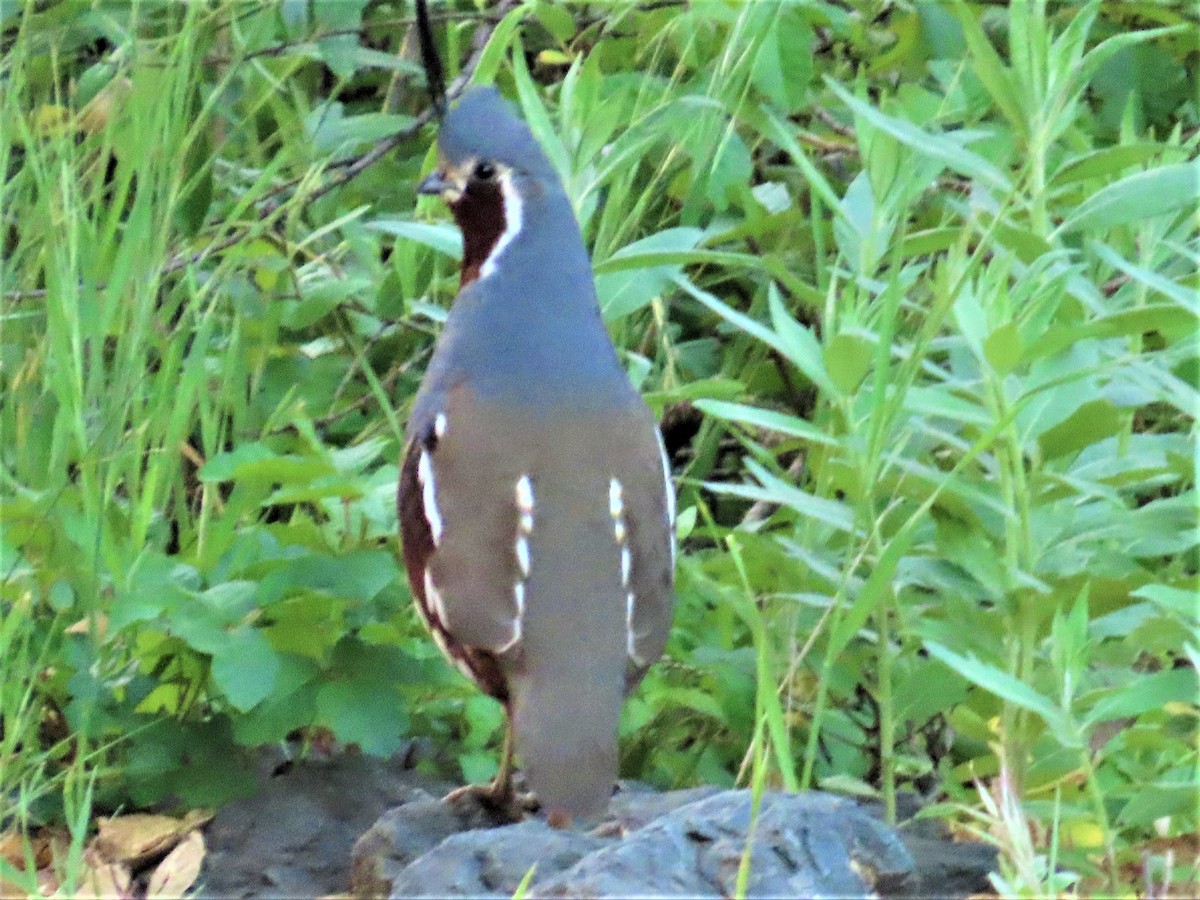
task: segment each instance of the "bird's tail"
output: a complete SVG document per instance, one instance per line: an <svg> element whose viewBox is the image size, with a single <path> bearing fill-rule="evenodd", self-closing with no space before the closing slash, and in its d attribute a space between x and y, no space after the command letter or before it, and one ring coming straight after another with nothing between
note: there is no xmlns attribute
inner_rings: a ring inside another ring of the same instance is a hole
<svg viewBox="0 0 1200 900"><path fill-rule="evenodd" d="M526 778L548 817L586 818L603 813L613 792L618 772L618 725L623 696L623 679L582 667L569 671L537 671L515 678L512 715L516 744Z"/></svg>

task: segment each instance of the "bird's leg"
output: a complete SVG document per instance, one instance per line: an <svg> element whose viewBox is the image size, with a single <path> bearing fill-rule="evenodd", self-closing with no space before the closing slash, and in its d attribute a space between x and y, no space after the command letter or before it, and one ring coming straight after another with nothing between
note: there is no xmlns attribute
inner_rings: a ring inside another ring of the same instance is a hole
<svg viewBox="0 0 1200 900"><path fill-rule="evenodd" d="M491 799L498 805L502 805L515 799L512 781L514 766L514 740L512 719L506 709L505 729L500 762L498 771L490 787Z"/></svg>
<svg viewBox="0 0 1200 900"><path fill-rule="evenodd" d="M530 794L518 795L513 784L515 746L511 716L506 715L506 725L498 773L490 784L469 785L456 789L445 796L445 802L452 803L466 797L474 797L481 805L511 821L520 821L526 813L536 809L536 803Z"/></svg>

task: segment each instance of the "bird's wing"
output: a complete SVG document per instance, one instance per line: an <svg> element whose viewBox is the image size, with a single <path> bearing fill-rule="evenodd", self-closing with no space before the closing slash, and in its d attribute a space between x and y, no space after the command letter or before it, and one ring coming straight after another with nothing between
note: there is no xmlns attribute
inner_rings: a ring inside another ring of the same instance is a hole
<svg viewBox="0 0 1200 900"><path fill-rule="evenodd" d="M627 685L630 690L662 654L671 629L674 604L675 532L675 497L668 460L656 425L647 414L647 423L627 431L628 448L622 464L623 499L631 558L627 614Z"/></svg>
<svg viewBox="0 0 1200 900"><path fill-rule="evenodd" d="M517 633L520 601L515 587L520 580L517 549L521 520L518 498L519 464L495 436L480 432L468 392L461 388L448 391L440 408L434 408L411 436L401 475L399 502L402 539L410 584L431 630L470 650L500 653L512 648Z"/></svg>

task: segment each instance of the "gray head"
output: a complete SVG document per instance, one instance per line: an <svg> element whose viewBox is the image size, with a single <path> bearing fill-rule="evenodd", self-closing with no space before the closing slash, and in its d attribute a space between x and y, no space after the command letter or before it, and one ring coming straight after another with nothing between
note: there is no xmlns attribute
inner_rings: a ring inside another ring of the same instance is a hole
<svg viewBox="0 0 1200 900"><path fill-rule="evenodd" d="M420 185L421 192L440 194L452 207L475 182L485 186L507 174L557 184L558 176L528 127L496 89L489 87L472 87L446 115L441 125L438 138L439 162L437 170Z"/></svg>
<svg viewBox="0 0 1200 900"><path fill-rule="evenodd" d="M460 283L464 286L487 272L483 268L493 253L517 237L523 226L522 210L531 197L544 200L539 217L562 230L575 227L571 208L562 192L560 179L531 132L494 87L479 87L469 90L442 121L438 142L438 168L418 186L418 192L439 195L449 206L464 237L464 252ZM570 225L557 221L565 216Z"/></svg>

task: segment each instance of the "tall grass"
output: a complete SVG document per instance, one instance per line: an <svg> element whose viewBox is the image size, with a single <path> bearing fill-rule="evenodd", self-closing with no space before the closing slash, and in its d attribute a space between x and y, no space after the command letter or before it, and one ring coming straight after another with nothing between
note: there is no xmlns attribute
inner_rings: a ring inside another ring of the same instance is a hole
<svg viewBox="0 0 1200 900"><path fill-rule="evenodd" d="M704 413L676 460L684 535L678 620L666 660L627 706L624 771L666 787L700 781L843 790L879 798L892 819L900 792L915 789L1004 848L1000 886L1012 894L1175 877L1160 846L1195 830L1195 511L1197 110L1185 100L1155 114L1145 94L1130 93L1113 126L1096 100L1118 72L1185 59L1196 25L1170 13L1032 2L1009 7L923 4L872 24L829 4L569 7L519 6L495 23L475 76L500 80L563 175L592 250L602 308L634 381L668 418ZM23 828L67 820L78 858L93 810L163 798L211 804L239 790L228 762L256 745L322 729L381 754L420 731L451 747L464 778L487 777L499 735L496 711L446 670L415 624L393 555L395 462L406 409L455 284L456 234L442 211L413 194L433 136L426 130L344 184L334 180L377 140L411 127L425 100L395 10L322 1L305 7L208 4L26 8L8 17L0 77L4 305L0 317L0 649L4 662L0 788ZM479 24L467 12L443 26L448 47L466 48Z"/></svg>

